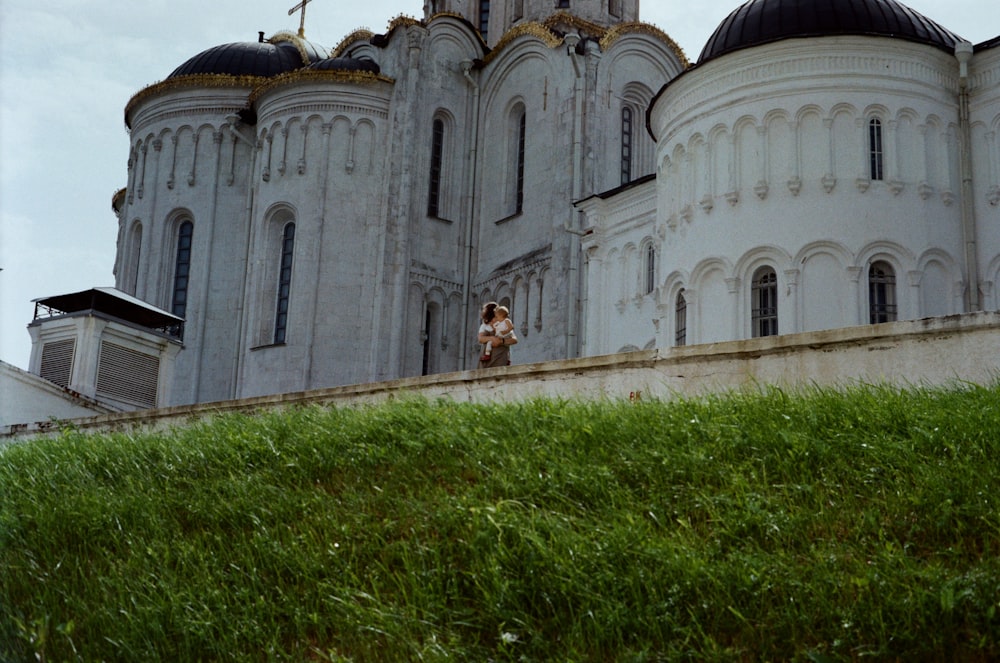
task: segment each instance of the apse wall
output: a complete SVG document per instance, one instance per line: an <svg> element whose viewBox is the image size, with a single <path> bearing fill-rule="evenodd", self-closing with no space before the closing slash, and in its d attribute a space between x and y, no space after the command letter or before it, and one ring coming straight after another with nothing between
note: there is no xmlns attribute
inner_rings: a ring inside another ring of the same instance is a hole
<svg viewBox="0 0 1000 663"><path fill-rule="evenodd" d="M245 106L251 83L234 79L200 79L195 83L168 81L137 94L125 112L132 130L125 201L119 216L119 237L115 268L116 287L151 304L185 318L185 346L176 358L173 402L180 403L230 398L233 392L240 326L239 307L245 270L248 232L246 211L254 148L245 126L230 123Z"/></svg>
<svg viewBox="0 0 1000 663"><path fill-rule="evenodd" d="M672 302L683 289L687 303L688 343L747 338L754 335L749 308L753 274L764 265L775 271L779 334L868 323L867 268L881 260L894 269L899 320L962 311L963 249L956 59L935 48L893 39L839 36L819 39L791 39L715 58L671 82L650 111L650 128L658 140L658 226L665 277L660 284L662 302ZM880 135L874 148L872 131Z"/></svg>

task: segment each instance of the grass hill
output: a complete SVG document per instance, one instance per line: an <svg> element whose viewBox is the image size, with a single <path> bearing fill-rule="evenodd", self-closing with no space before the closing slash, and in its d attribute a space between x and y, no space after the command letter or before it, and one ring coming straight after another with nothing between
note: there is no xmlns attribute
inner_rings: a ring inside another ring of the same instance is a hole
<svg viewBox="0 0 1000 663"><path fill-rule="evenodd" d="M550 402L482 405L416 401L355 409L310 407L256 416L225 416L166 433L93 435L72 432L0 449L0 661L855 661L988 661L1000 656L1000 384L905 390L878 386L790 393L777 390L668 402Z"/></svg>

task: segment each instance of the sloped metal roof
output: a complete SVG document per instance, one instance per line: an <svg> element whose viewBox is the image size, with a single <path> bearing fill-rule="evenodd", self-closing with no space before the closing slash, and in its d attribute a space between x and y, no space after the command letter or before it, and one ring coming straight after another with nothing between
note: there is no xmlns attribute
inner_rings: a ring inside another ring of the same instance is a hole
<svg viewBox="0 0 1000 663"><path fill-rule="evenodd" d="M36 305L36 320L42 317L91 311L101 312L122 320L153 329L162 329L183 323L184 319L149 304L115 288L107 287L98 287L78 292L41 298L33 300ZM38 307L43 307L49 313L45 316L39 316L37 312Z"/></svg>
<svg viewBox="0 0 1000 663"><path fill-rule="evenodd" d="M205 74L222 74L236 76L272 77L298 69L326 58L328 54L325 50L303 39L272 42L267 41L230 43L212 47L194 56L175 69L167 79L183 76Z"/></svg>

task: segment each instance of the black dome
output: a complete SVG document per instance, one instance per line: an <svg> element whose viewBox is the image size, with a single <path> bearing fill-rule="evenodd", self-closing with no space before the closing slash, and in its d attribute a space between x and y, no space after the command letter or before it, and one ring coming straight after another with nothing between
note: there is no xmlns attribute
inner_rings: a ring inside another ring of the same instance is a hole
<svg viewBox="0 0 1000 663"><path fill-rule="evenodd" d="M699 64L724 54L754 46L789 38L837 35L867 35L893 37L927 44L951 53L955 45L961 38L906 6L894 0L750 0L731 13L719 26L707 42L698 59Z"/></svg>
<svg viewBox="0 0 1000 663"><path fill-rule="evenodd" d="M303 39L291 38L279 41L273 37L269 43L265 41L232 43L213 47L191 58L172 72L168 78L200 74L223 74L237 76L248 76L271 77L294 70L326 58L328 54L318 47Z"/></svg>
<svg viewBox="0 0 1000 663"><path fill-rule="evenodd" d="M329 71L333 70L350 71L366 71L378 74L380 71L380 66L374 61L368 58L335 57L337 58L327 58L311 64L308 68L311 70L316 70Z"/></svg>

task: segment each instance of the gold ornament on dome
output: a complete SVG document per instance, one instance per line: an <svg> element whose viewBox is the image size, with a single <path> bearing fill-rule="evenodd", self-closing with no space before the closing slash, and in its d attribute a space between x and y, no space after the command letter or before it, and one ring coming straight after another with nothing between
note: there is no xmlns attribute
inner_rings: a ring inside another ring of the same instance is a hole
<svg viewBox="0 0 1000 663"><path fill-rule="evenodd" d="M450 17L458 19L462 21L466 21L465 17L458 13L449 11L442 11L432 15L427 22L428 24L440 18Z"/></svg>
<svg viewBox="0 0 1000 663"><path fill-rule="evenodd" d="M619 39L630 34L645 34L662 42L672 50L685 68L689 67L690 63L682 49L672 38L659 28L651 24L639 22L630 22L616 25L607 31L600 40L599 44L603 52Z"/></svg>
<svg viewBox="0 0 1000 663"><path fill-rule="evenodd" d="M505 33L494 47L484 58L484 62L488 63L495 59L510 43L523 36L535 37L549 47L553 49L562 43L562 38L549 28L540 23L534 22L528 22L519 24Z"/></svg>
<svg viewBox="0 0 1000 663"><path fill-rule="evenodd" d="M410 16L403 14L399 14L389 22L386 34L390 33L399 27L404 26L421 25L421 22Z"/></svg>
<svg viewBox="0 0 1000 663"><path fill-rule="evenodd" d="M341 57L348 47L359 41L367 41L376 35L373 32L367 29L362 28L354 31L342 39L340 43L335 48L331 50L330 56L334 58Z"/></svg>
<svg viewBox="0 0 1000 663"><path fill-rule="evenodd" d="M353 84L366 84L381 83L394 84L396 80L387 76L368 71L348 70L327 70L303 69L284 73L264 81L253 89L248 98L248 106L251 107L266 93L277 88L298 83L323 82L331 82Z"/></svg>
<svg viewBox="0 0 1000 663"><path fill-rule="evenodd" d="M228 74L206 74L202 73L178 76L150 85L136 93L129 101L125 109L126 124L128 125L128 117L135 106L157 95L183 89L198 88L245 88L251 90L267 78L259 76L244 75L236 76Z"/></svg>

